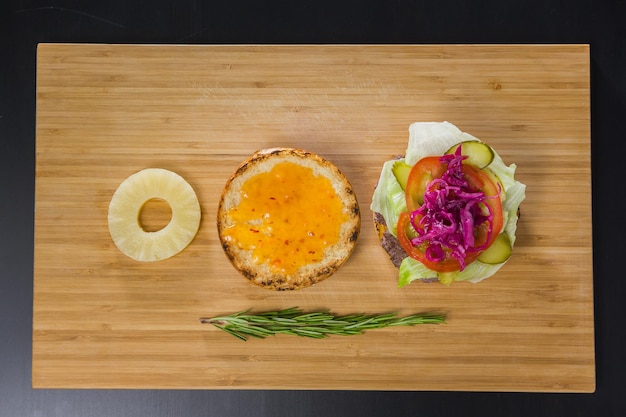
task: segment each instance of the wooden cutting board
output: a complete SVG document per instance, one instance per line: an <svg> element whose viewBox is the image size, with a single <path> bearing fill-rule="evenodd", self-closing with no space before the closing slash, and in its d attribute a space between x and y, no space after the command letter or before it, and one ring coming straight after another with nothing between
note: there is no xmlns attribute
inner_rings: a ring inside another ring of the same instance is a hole
<svg viewBox="0 0 626 417"><path fill-rule="evenodd" d="M33 387L44 388L332 389L587 392L595 391L590 146L589 49L588 45L198 46L82 45L43 44L38 47L36 141L36 194L34 266ZM368 205L383 162L405 151L411 122L447 120L496 147L506 163L518 164L518 179L527 184L515 251L509 263L495 276L479 284L457 283L451 286L417 283L397 289L397 274L377 242ZM276 146L302 147L332 160L352 182L362 209L362 230L355 253L335 275L314 287L294 292L272 292L251 285L230 266L218 242L214 217L221 189L238 164L257 149ZM145 167L162 167L179 173L196 189L203 213L198 235L187 249L170 260L141 264L123 255L112 243L107 228L107 208L113 192L126 177ZM363 335L315 340L286 336L243 342L198 320L247 309L272 310L296 306L306 310L328 309L337 314L440 311L447 313L447 324L371 331Z"/></svg>

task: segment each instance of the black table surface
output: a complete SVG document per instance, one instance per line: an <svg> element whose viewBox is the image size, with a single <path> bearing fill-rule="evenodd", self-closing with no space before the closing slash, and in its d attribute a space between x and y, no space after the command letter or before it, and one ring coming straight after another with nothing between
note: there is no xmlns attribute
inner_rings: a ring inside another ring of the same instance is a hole
<svg viewBox="0 0 626 417"><path fill-rule="evenodd" d="M334 1L151 0L147 1L7 0L0 7L0 263L0 417L41 416L85 417L108 416L378 416L403 415L426 416L474 415L491 416L626 416L626 274L624 270L626 239L624 167L626 103L626 0L530 1L487 0L483 1L452 0ZM590 44L591 87L593 244L597 390L591 394L440 392L413 392L220 390L216 391L120 390L32 390L31 377L35 148L35 89L36 45L40 42L210 44L383 44L400 43L423 44L564 44Z"/></svg>

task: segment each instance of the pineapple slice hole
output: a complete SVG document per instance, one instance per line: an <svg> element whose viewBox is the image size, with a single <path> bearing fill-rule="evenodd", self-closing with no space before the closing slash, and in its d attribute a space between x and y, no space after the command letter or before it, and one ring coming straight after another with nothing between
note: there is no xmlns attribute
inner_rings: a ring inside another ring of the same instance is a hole
<svg viewBox="0 0 626 417"><path fill-rule="evenodd" d="M146 232L155 232L164 228L170 223L172 216L172 211L171 207L167 201L161 198L152 198L145 202L140 211L139 220L140 227Z"/></svg>
<svg viewBox="0 0 626 417"><path fill-rule="evenodd" d="M135 260L146 262L160 261L172 257L186 248L194 238L199 228L201 213L199 202L193 189L179 174L160 168L148 168L131 175L123 181L113 195L109 205L108 216L109 231L113 241L120 251Z"/></svg>

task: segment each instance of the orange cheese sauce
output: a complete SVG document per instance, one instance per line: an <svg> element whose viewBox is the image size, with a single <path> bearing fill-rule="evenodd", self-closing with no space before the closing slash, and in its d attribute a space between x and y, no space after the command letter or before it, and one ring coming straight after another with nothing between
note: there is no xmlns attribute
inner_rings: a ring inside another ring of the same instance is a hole
<svg viewBox="0 0 626 417"><path fill-rule="evenodd" d="M246 181L240 190L241 198L239 206L231 209L228 213L234 224L224 231L224 236L237 242L240 248L252 251L254 262L269 265L271 270L276 273L290 274L296 272L300 266L321 261L326 248L338 242L341 224L348 218L343 209L343 204L337 195L329 179L323 176L316 176L312 169L288 162L275 165L271 171L259 174Z"/></svg>

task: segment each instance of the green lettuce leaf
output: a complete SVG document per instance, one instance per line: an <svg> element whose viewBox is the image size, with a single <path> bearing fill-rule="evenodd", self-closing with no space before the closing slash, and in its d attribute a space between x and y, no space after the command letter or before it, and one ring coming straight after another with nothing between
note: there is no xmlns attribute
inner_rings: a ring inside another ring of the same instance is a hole
<svg viewBox="0 0 626 417"><path fill-rule="evenodd" d="M410 125L408 146L405 155L407 164L413 165L422 158L429 156L441 156L453 146L461 142L468 141L478 141L477 138L460 130L454 125L448 122L418 122Z"/></svg>
<svg viewBox="0 0 626 417"><path fill-rule="evenodd" d="M407 211L405 194L404 191L396 179L392 171L392 166L397 160L391 160L384 163L378 183L374 192L370 208L374 212L382 214L391 233L396 236L397 221L401 212Z"/></svg>

